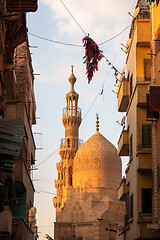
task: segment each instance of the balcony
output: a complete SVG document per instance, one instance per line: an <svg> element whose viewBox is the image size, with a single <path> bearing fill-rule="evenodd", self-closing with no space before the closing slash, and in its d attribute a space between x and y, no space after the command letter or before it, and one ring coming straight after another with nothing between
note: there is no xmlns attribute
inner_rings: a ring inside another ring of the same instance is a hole
<svg viewBox="0 0 160 240"><path fill-rule="evenodd" d="M141 107L142 106L146 106L146 94L148 91L148 84L138 84L137 87L137 106Z"/></svg>
<svg viewBox="0 0 160 240"><path fill-rule="evenodd" d="M27 195L27 199L31 201L33 204L34 188L29 172L25 163L21 160L14 160L14 164L15 168L14 173L14 178L15 182L18 182L22 184L23 186L24 184L25 189L30 189L30 191L28 191Z"/></svg>
<svg viewBox="0 0 160 240"><path fill-rule="evenodd" d="M118 189L118 200L125 201L127 193L129 192L129 186L126 186L126 180L127 179L123 178L120 185Z"/></svg>
<svg viewBox="0 0 160 240"><path fill-rule="evenodd" d="M70 140L67 138L63 138L65 139L61 139L60 150L65 149L77 149L83 144L83 140L75 138L73 138Z"/></svg>
<svg viewBox="0 0 160 240"><path fill-rule="evenodd" d="M146 153L141 153L140 155L140 152L137 156L137 171L147 171L152 170L152 155L151 153L145 154Z"/></svg>
<svg viewBox="0 0 160 240"><path fill-rule="evenodd" d="M120 136L118 143L118 155L121 156L129 156L129 131L127 130L123 130Z"/></svg>
<svg viewBox="0 0 160 240"><path fill-rule="evenodd" d="M7 0L7 11L12 13L13 12L34 12L36 11L38 6L37 5L37 0Z"/></svg>
<svg viewBox="0 0 160 240"><path fill-rule="evenodd" d="M160 105L160 86L150 86L150 94L147 94L147 118L155 118L159 119Z"/></svg>
<svg viewBox="0 0 160 240"><path fill-rule="evenodd" d="M118 103L118 111L121 112L125 112L127 111L127 107L129 102L129 82L124 78L118 83L120 83L118 87L117 93Z"/></svg>
<svg viewBox="0 0 160 240"><path fill-rule="evenodd" d="M77 107L73 107L67 108L67 107L63 109L63 118L72 116L73 117L77 117L81 118L81 109Z"/></svg>
<svg viewBox="0 0 160 240"><path fill-rule="evenodd" d="M34 239L33 237L33 233L30 228L29 226L23 218L18 220L17 219L13 221L13 226L12 224L14 235L14 240L20 240L18 239L25 240L29 240Z"/></svg>
<svg viewBox="0 0 160 240"><path fill-rule="evenodd" d="M1 234L4 233L6 234L4 235L8 234L12 234L12 213L8 206L5 206L5 210L0 213L0 232Z"/></svg>

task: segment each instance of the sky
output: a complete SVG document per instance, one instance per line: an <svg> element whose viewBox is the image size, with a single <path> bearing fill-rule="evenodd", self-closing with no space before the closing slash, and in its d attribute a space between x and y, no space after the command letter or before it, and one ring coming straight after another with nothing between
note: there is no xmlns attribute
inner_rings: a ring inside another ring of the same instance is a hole
<svg viewBox="0 0 160 240"><path fill-rule="evenodd" d="M98 45L105 57L110 60L119 71L125 66L126 55L121 49L121 42L125 45L128 39L129 28L117 37L104 44L100 44L110 39L118 34L131 24L132 17L127 12L133 13L136 5L136 1L132 0L111 1L107 0L73 0L38 0L38 12L27 14L27 21L29 42L35 76L35 80L34 84L37 107L37 123L33 128L36 145L36 166L37 170L34 170L32 176L35 188L35 205L37 209L37 224L39 228L39 240L45 239L45 233L53 237L54 233L53 224L55 220L55 210L53 204L53 198L56 193L54 185L54 181L57 177L56 163L60 162L60 157L58 153L61 138L64 138L64 128L62 122L62 111L66 106L66 101L65 96L70 90L70 86L68 79L71 73L71 65L74 65L74 73L77 79L75 86L75 90L79 95L79 106L82 110L82 122L79 131L80 138L85 141L95 133L96 129L96 113L99 113L100 133L116 146L123 127L116 122L120 122L125 113L119 113L117 109L117 99L114 73L113 69L109 66L104 58L99 63L99 69L94 75L92 81L88 85L85 64L83 64L85 51L81 41L87 33ZM41 37L60 42L79 45L77 47L54 43L34 36L33 34ZM127 158L122 158L123 174L128 160ZM67 6L69 12L65 9L63 3ZM99 94L103 87L103 95Z"/></svg>

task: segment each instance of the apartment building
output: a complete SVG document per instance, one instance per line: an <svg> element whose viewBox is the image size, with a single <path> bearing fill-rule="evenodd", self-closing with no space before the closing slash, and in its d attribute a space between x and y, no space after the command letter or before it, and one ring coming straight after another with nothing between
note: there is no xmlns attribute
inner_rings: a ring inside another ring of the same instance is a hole
<svg viewBox="0 0 160 240"><path fill-rule="evenodd" d="M117 89L118 107L118 112L124 112L126 120L126 126L124 125L123 129L118 142L118 151L120 156L128 156L129 160L125 173L127 175L122 180L118 190L119 200L125 201L126 207L126 214L124 217L124 223L118 236L124 239L160 239L160 232L151 230L149 226L152 222L152 216L153 212L152 207L152 157L153 153L152 130L152 119L148 118L147 113L147 105L146 95L152 80L151 79L151 58L152 54L150 50L150 41L151 37L150 24L150 13L148 0L147 2L142 0L137 2L135 12L133 15L133 19L128 42L126 46L126 51L127 55L126 62L126 76L120 76L119 85ZM123 118L122 125L125 122Z"/></svg>
<svg viewBox="0 0 160 240"><path fill-rule="evenodd" d="M24 1L12 0L7 0L5 1L0 1L0 11L1 15L0 22L0 239L6 240L4 239L26 240L37 239L36 221L35 216L36 210L34 206L34 187L31 177L31 173L35 160L35 146L32 129L32 125L36 123L36 107L34 93L34 78L27 34L26 19L26 12L35 11L37 10L37 1L35 0Z"/></svg>

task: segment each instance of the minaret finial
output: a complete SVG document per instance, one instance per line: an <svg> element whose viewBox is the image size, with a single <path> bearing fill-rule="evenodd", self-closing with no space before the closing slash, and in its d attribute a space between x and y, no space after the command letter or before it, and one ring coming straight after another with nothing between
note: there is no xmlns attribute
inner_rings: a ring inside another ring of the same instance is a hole
<svg viewBox="0 0 160 240"><path fill-rule="evenodd" d="M74 74L73 75L73 70L74 66L72 64L71 67L71 74L69 78L69 81L71 85L71 91L74 91L74 85L76 81L76 78Z"/></svg>
<svg viewBox="0 0 160 240"><path fill-rule="evenodd" d="M99 132L99 114L97 112L96 117L96 131Z"/></svg>
<svg viewBox="0 0 160 240"><path fill-rule="evenodd" d="M73 69L74 67L75 66L71 65L71 70L73 74Z"/></svg>

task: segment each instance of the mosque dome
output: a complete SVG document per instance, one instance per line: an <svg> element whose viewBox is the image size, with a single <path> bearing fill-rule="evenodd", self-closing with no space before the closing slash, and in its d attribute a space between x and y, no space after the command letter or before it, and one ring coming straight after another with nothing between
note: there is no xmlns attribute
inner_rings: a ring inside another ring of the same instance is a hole
<svg viewBox="0 0 160 240"><path fill-rule="evenodd" d="M117 150L114 145L110 142L101 134L98 131L84 143L81 146L78 150L74 158L73 165L73 187L77 188L78 187L95 187L93 188L102 187L108 188L110 187L114 188L118 188L121 178L121 170L122 172L121 160L118 154Z"/></svg>

